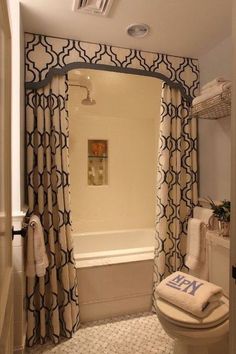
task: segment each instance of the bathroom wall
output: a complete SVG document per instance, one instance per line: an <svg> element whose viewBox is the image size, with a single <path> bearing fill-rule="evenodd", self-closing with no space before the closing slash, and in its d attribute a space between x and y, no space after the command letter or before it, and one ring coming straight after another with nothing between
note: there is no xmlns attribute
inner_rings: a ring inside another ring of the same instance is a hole
<svg viewBox="0 0 236 354"><path fill-rule="evenodd" d="M71 201L72 205L72 215L73 229L80 232L136 228L154 227L155 203L156 153L157 149L156 144L157 140L160 109L161 81L154 78L91 70L82 72L89 72L94 88L92 96L96 99L96 105L92 106L81 105L81 99L85 97L85 90L77 87L70 87L69 94L70 140ZM108 139L108 185L100 186L88 186L87 179L87 149L88 139Z"/></svg>
<svg viewBox="0 0 236 354"><path fill-rule="evenodd" d="M209 196L215 200L230 199L230 132L231 128L230 121L230 117L228 117L215 120L203 120L199 119L199 159L200 181L200 197L205 197ZM200 80L201 86L216 77L222 76L232 81L232 38L228 37L223 41L199 58L200 70Z"/></svg>

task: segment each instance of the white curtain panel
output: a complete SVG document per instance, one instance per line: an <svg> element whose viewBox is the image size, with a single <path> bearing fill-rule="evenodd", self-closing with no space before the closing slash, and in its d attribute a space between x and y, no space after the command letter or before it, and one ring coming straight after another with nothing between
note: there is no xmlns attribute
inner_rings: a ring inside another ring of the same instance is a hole
<svg viewBox="0 0 236 354"><path fill-rule="evenodd" d="M155 247L154 268L154 301L155 299L155 286L163 279L170 274L184 267L184 259L186 251L187 219L192 213L193 208L197 203L198 199L197 155L197 120L191 118L189 104L181 96L179 89L173 88L164 83L162 89L160 131L158 156L157 179L156 223Z"/></svg>
<svg viewBox="0 0 236 354"><path fill-rule="evenodd" d="M76 272L73 255L73 248L71 232L70 209L68 154L68 139L69 133L67 107L67 86L66 76L55 76L49 85L41 89L35 90L28 90L26 94L27 103L26 118L27 150L28 201L30 214L35 214L39 216L44 230L46 248L49 261L49 266L44 277L31 277L27 278L26 308L27 312L27 345L31 346L37 343L43 343L49 338L55 343L59 342L61 336L68 338L72 337L73 333L78 329L79 321L78 293Z"/></svg>

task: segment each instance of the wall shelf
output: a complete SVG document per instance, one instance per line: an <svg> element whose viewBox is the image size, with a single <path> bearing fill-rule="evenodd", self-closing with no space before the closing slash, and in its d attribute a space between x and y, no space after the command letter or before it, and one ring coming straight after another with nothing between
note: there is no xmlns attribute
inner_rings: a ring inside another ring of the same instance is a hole
<svg viewBox="0 0 236 354"><path fill-rule="evenodd" d="M225 117L230 116L231 112L231 87L220 94L219 94L202 102L200 102L192 107L191 109L191 113L192 117L196 118L205 119L209 119L213 120Z"/></svg>
<svg viewBox="0 0 236 354"><path fill-rule="evenodd" d="M108 140L93 139L92 140L88 140L88 185L91 186L98 186L107 185L108 183Z"/></svg>
<svg viewBox="0 0 236 354"><path fill-rule="evenodd" d="M93 159L106 159L109 157L107 156L97 156L89 155L88 158Z"/></svg>

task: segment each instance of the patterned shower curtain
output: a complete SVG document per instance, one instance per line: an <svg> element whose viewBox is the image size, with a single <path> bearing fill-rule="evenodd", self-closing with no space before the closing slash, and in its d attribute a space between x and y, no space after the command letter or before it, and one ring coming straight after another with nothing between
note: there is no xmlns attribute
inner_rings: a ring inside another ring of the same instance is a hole
<svg viewBox="0 0 236 354"><path fill-rule="evenodd" d="M186 250L187 218L191 215L193 207L197 204L198 195L197 190L197 121L189 115L190 108L188 103L184 100L179 89L173 88L164 83L162 89L160 130L158 159L157 182L157 196L156 225L154 265L154 289L157 284L168 275L184 267L184 259ZM154 301L155 299L155 290L154 292Z"/></svg>
<svg viewBox="0 0 236 354"><path fill-rule="evenodd" d="M27 176L29 213L39 215L44 231L45 241L49 262L49 266L44 277L27 278L26 302L27 310L27 345L31 346L38 342L43 344L48 337L55 343L59 343L60 335L69 339L78 328L79 322L78 293L76 272L73 255L73 247L71 233L69 190L68 147L68 133L67 92L68 88L66 76L55 76L49 85L41 89L27 91L26 97L27 103L26 117L27 145Z"/></svg>

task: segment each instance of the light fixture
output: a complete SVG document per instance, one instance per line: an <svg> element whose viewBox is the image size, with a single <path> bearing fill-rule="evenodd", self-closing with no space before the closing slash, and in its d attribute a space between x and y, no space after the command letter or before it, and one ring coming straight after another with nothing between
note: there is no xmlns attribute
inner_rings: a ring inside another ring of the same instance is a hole
<svg viewBox="0 0 236 354"><path fill-rule="evenodd" d="M146 24L132 24L128 26L126 30L128 35L132 36L130 37L141 38L145 36L149 33L150 29L148 25Z"/></svg>

